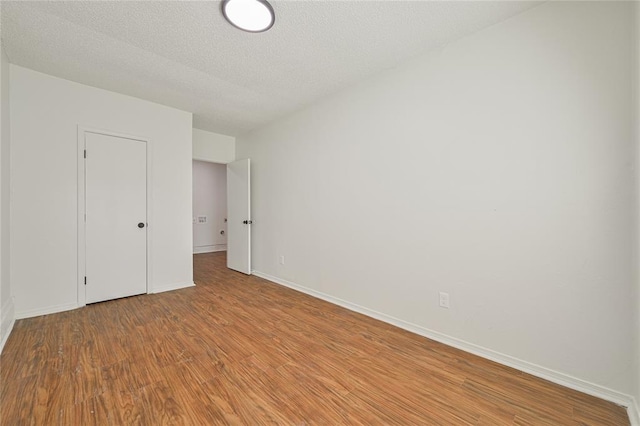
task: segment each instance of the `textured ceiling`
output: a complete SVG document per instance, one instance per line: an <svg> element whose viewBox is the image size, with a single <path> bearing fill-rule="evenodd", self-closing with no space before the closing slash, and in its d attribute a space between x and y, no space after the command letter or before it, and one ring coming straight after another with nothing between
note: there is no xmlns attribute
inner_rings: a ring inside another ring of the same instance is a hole
<svg viewBox="0 0 640 426"><path fill-rule="evenodd" d="M362 79L395 66L402 61L508 18L538 4L538 2L490 1L469 2L399 1L272 1L277 23L268 32L256 34L241 32L224 21L219 2L211 1L41 1L1 1L3 44L12 63L63 78L194 112L194 127L230 135L236 135L273 120Z"/></svg>

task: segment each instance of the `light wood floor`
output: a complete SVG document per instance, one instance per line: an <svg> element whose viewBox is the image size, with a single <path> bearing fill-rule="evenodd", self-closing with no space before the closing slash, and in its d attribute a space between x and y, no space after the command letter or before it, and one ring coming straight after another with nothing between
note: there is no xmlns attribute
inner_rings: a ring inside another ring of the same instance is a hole
<svg viewBox="0 0 640 426"><path fill-rule="evenodd" d="M2 425L179 424L197 425L232 424L336 425L340 424L475 425L578 425L628 425L626 413L622 407L573 391L415 335L255 277L248 277L225 269L224 253L195 255L195 279L197 287L154 295L146 295L91 305L79 310L18 321L0 358L0 421Z"/></svg>

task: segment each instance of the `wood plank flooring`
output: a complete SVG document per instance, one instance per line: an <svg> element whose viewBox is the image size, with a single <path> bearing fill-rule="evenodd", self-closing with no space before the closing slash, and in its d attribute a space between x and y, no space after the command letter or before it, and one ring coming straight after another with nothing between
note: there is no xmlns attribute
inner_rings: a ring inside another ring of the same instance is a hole
<svg viewBox="0 0 640 426"><path fill-rule="evenodd" d="M139 296L91 305L74 311L17 321L0 359L0 424L5 425L116 425L127 424L154 425L170 424L201 425L215 424L350 425L403 424L412 425L628 425L625 408L562 387L438 343L255 277L249 277L226 269L224 253L195 255L195 287L161 294Z"/></svg>

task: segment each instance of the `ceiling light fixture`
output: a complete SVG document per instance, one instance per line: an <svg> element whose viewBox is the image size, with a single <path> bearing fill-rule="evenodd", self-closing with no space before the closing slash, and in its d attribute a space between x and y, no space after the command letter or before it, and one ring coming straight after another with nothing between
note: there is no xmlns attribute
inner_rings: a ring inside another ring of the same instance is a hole
<svg viewBox="0 0 640 426"><path fill-rule="evenodd" d="M272 27L275 21L275 15L272 6L265 0L223 0L221 6L224 17L234 26L242 30L249 32L262 32L266 31Z"/></svg>

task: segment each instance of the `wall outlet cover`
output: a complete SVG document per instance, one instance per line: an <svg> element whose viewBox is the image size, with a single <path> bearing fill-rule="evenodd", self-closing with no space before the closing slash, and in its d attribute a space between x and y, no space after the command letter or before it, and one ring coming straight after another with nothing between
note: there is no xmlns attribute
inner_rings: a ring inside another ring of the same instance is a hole
<svg viewBox="0 0 640 426"><path fill-rule="evenodd" d="M439 292L439 306L448 309L450 306L450 298L448 293L443 292Z"/></svg>

